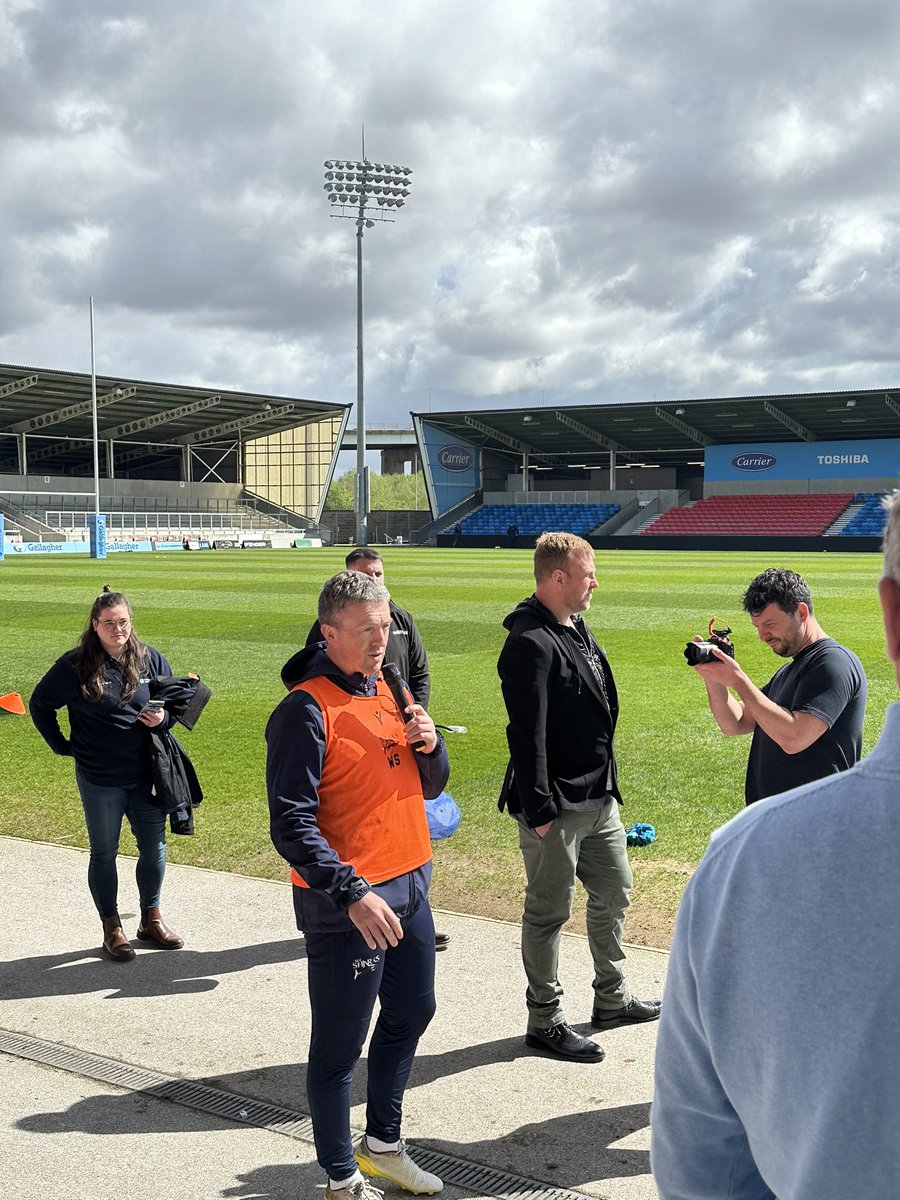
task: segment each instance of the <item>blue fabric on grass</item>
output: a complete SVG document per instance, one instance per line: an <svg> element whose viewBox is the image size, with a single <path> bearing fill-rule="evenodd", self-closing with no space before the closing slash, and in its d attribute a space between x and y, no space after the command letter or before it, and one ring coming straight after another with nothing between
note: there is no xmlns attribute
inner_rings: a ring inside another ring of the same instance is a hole
<svg viewBox="0 0 900 1200"><path fill-rule="evenodd" d="M641 846L649 844L655 840L656 834L655 828L651 824L641 823L636 823L626 830L627 844Z"/></svg>
<svg viewBox="0 0 900 1200"><path fill-rule="evenodd" d="M461 812L452 797L446 791L442 791L434 800L425 799L425 806L430 838L436 840L448 837L455 832L461 822Z"/></svg>

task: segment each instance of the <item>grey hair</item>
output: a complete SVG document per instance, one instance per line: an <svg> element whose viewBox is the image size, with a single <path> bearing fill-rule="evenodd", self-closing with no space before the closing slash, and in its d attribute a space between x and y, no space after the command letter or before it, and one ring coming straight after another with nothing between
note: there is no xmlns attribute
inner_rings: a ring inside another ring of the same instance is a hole
<svg viewBox="0 0 900 1200"><path fill-rule="evenodd" d="M884 565L884 575L900 585L900 490L895 490L892 495L884 497L884 506L887 513L887 522L885 530L883 543Z"/></svg>
<svg viewBox="0 0 900 1200"><path fill-rule="evenodd" d="M324 584L318 600L318 616L320 624L335 625L335 619L349 606L360 604L381 604L389 601L390 595L384 584L359 571L346 570L333 576Z"/></svg>

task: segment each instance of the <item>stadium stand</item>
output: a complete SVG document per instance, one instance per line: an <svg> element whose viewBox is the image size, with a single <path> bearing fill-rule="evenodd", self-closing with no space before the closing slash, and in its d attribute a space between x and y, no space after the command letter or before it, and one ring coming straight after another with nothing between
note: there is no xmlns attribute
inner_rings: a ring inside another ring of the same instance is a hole
<svg viewBox="0 0 900 1200"><path fill-rule="evenodd" d="M854 499L854 503L861 506L846 525L839 532L839 536L883 536L886 520L886 513L883 507L884 493L857 493Z"/></svg>
<svg viewBox="0 0 900 1200"><path fill-rule="evenodd" d="M296 529L253 505L233 500L211 498L203 504L196 501L190 510L177 506L172 500L143 497L118 498L104 503L110 537L143 538L165 538L204 535L234 536L272 532L298 533ZM23 497L17 507L22 516L29 517L44 530L63 538L79 540L87 537L87 517L93 510L93 500L90 496L73 494L36 493L30 497Z"/></svg>
<svg viewBox="0 0 900 1200"><path fill-rule="evenodd" d="M464 535L505 537L510 524L515 524L520 535L527 537L539 535L547 531L565 531L584 536L603 524L619 510L619 504L537 504L483 505L461 521L461 528Z"/></svg>
<svg viewBox="0 0 900 1200"><path fill-rule="evenodd" d="M681 508L671 508L652 521L641 531L642 535L661 536L769 536L810 537L821 536L854 499L852 493L836 494L793 494L725 495L710 497Z"/></svg>

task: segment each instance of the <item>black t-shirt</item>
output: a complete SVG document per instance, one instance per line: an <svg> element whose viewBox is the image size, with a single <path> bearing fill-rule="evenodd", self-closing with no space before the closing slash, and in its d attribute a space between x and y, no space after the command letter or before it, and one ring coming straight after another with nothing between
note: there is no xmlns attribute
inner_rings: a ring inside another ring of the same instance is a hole
<svg viewBox="0 0 900 1200"><path fill-rule="evenodd" d="M809 713L823 721L829 727L809 748L794 755L787 754L758 725L754 732L747 766L745 798L747 804L847 769L860 759L867 689L865 673L857 656L829 637L811 644L780 669L762 691L770 700L789 711Z"/></svg>

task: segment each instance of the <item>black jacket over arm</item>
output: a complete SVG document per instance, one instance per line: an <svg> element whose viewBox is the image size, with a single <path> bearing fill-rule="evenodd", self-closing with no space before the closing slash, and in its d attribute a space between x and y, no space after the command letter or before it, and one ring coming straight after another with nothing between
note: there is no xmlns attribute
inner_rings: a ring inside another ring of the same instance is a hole
<svg viewBox="0 0 900 1200"><path fill-rule="evenodd" d="M534 596L517 607L503 622L509 633L497 664L508 717L507 736L511 757L499 803L513 814L522 813L531 828L553 821L560 810L599 807L610 794L620 801L612 739L618 715L618 697L608 660L579 617L575 621L592 646L604 677L608 702L585 656L571 634Z"/></svg>

